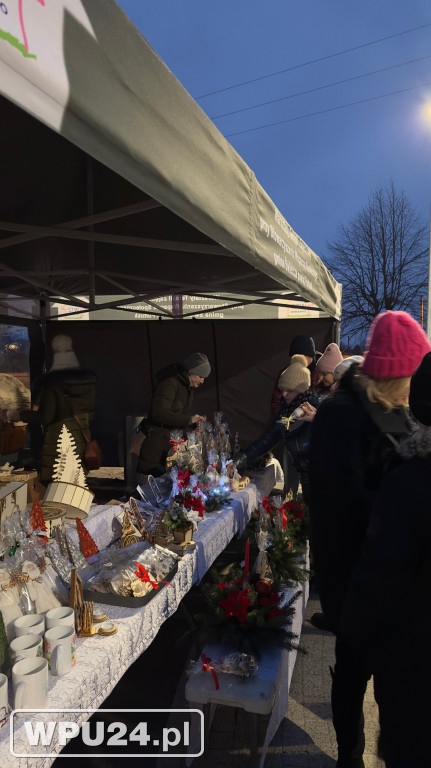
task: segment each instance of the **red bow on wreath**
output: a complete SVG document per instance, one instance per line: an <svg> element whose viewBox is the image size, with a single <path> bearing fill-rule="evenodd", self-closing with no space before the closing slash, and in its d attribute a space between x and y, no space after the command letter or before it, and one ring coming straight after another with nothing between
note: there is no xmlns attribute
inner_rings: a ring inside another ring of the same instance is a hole
<svg viewBox="0 0 431 768"><path fill-rule="evenodd" d="M135 575L144 582L150 583L150 584L155 590L159 588L160 584L163 583L173 586L170 582L162 580L158 582L151 579L145 567L141 563L137 562L136 563L138 570L133 571Z"/></svg>

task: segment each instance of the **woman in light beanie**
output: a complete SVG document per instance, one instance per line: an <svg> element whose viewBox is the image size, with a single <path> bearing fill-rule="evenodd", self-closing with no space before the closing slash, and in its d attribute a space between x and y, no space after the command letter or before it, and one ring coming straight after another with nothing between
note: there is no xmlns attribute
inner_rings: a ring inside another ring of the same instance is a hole
<svg viewBox="0 0 431 768"><path fill-rule="evenodd" d="M340 631L340 616L350 577L368 526L372 504L384 472L390 469L399 459L395 446L411 431L406 407L411 376L423 357L431 348L425 333L410 315L401 311L387 311L376 318L371 327L364 359L362 365L352 364L344 374L335 392L321 402L312 425L310 457L310 538L313 555L313 565L326 627L336 634L336 661L332 684L333 721L338 743L338 768L363 767L364 737L362 707L364 694L372 669L367 658L342 637Z"/></svg>
<svg viewBox="0 0 431 768"><path fill-rule="evenodd" d="M73 347L72 338L65 334L57 334L51 340L52 360L49 371L34 383L32 392L35 397L37 410L26 412L22 415L27 421L42 424L44 434L41 459L40 480L44 485L52 481L53 467L57 457L57 441L64 423L75 441L78 455L82 459L85 446L84 430L86 436L91 439L90 423L94 417L96 398L97 377L93 371L81 368ZM81 427L75 418L79 419Z"/></svg>
<svg viewBox="0 0 431 768"><path fill-rule="evenodd" d="M419 426L400 446L403 462L385 476L375 499L365 544L352 576L349 592L342 613L342 633L352 645L359 644L369 652L374 676L374 692L378 704L381 731L380 748L387 768L422 768L429 763L429 725L431 721L431 667L428 660L431 643L431 628L430 611L426 608L431 590L431 571L429 565L429 544L431 536L431 519L428 502L430 489L431 455L431 353L427 353L412 376L409 398L410 410ZM414 640L412 634L412 621L414 621ZM400 702L406 702L408 706L400 706Z"/></svg>
<svg viewBox="0 0 431 768"><path fill-rule="evenodd" d="M248 465L252 465L257 459L271 451L281 442L288 452L294 466L300 476L304 500L308 503L308 458L310 423L296 419L288 428L281 422L281 417L290 417L298 407L305 405L317 407L320 399L310 385L310 373L305 356L297 354L292 356L291 363L280 375L278 385L281 395L281 403L278 417L264 434L234 458L236 467L240 469Z"/></svg>
<svg viewBox="0 0 431 768"><path fill-rule="evenodd" d="M193 391L200 386L212 371L207 356L201 353L195 352L186 356L181 364L171 364L157 373L157 383L152 400L148 418L144 420L144 426L146 438L141 445L137 467L137 472L159 476L166 471L166 459L170 446L169 442L171 429L187 429L206 418L198 414L193 414Z"/></svg>

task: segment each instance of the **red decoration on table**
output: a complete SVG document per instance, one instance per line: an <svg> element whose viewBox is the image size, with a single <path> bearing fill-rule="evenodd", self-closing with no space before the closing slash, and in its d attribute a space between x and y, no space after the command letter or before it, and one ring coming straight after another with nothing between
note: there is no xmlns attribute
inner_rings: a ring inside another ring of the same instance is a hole
<svg viewBox="0 0 431 768"><path fill-rule="evenodd" d="M34 530L48 531L47 529L42 507L39 499L36 498L33 503L29 522ZM48 537L44 535L44 540L48 542Z"/></svg>
<svg viewBox="0 0 431 768"><path fill-rule="evenodd" d="M184 470L180 469L178 471L178 479L177 483L179 489L183 489L188 488L191 475L191 473L189 469Z"/></svg>
<svg viewBox="0 0 431 768"><path fill-rule="evenodd" d="M272 589L272 582L266 579L260 579L254 584L254 588L256 592L260 595L267 595L271 593Z"/></svg>
<svg viewBox="0 0 431 768"><path fill-rule="evenodd" d="M245 623L248 609L251 604L251 602L248 596L250 589L246 589L244 590L236 591L230 590L227 597L219 601L220 606L224 608L227 617L235 617L241 623Z"/></svg>
<svg viewBox="0 0 431 768"><path fill-rule="evenodd" d="M184 443L186 442L185 438L181 438L178 440L174 440L172 437L169 441L170 444L172 445L173 451L177 451L179 445Z"/></svg>
<svg viewBox="0 0 431 768"><path fill-rule="evenodd" d="M81 549L83 554L87 559L93 555L98 553L99 550L91 535L83 523L81 519L76 518L76 522L80 543Z"/></svg>
<svg viewBox="0 0 431 768"><path fill-rule="evenodd" d="M137 561L136 564L138 570L134 571L135 575L144 582L149 583L155 590L159 588L160 584L163 583L173 586L170 582L163 580L159 582L151 579L146 568L142 564Z"/></svg>
<svg viewBox="0 0 431 768"><path fill-rule="evenodd" d="M203 652L201 655L202 663L203 661L202 670L204 672L211 671L214 681L216 689L217 691L219 688L219 684L217 674L214 668L210 663L212 658L207 657Z"/></svg>

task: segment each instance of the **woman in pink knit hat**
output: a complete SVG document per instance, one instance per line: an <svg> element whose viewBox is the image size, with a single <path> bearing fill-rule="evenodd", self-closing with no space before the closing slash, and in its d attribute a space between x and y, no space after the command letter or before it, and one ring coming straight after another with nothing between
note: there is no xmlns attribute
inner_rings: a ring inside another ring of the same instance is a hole
<svg viewBox="0 0 431 768"><path fill-rule="evenodd" d="M322 395L328 394L335 389L337 385L333 373L335 368L343 359L342 353L336 343L330 343L326 348L323 354L318 361L316 367L320 375L319 385L322 387L321 392Z"/></svg>
<svg viewBox="0 0 431 768"><path fill-rule="evenodd" d="M310 458L310 538L313 555L313 565L326 628L336 634L336 661L332 682L332 698L333 720L338 746L337 768L363 768L364 739L362 705L367 682L372 673L372 661L344 638L341 631L340 618L352 571L368 526L371 507L384 473L400 460L396 449L402 439L408 436L410 429L407 407L411 375L431 346L423 330L407 312L387 311L378 316L371 326L364 360L361 365L351 364L333 394L321 403L314 418L311 433Z"/></svg>

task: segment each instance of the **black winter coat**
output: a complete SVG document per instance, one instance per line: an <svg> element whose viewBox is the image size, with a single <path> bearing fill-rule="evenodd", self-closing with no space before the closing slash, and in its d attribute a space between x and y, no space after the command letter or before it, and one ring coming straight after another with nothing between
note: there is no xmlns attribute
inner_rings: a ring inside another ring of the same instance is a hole
<svg viewBox="0 0 431 768"><path fill-rule="evenodd" d="M372 504L384 472L399 461L393 440L398 441L409 434L409 424L404 407L386 413L378 404L370 403L359 381L359 367L354 363L343 377L338 389L321 403L312 424L310 458L310 540L317 585L323 610L335 633L339 632L340 614L352 569L356 560L368 526Z"/></svg>
<svg viewBox="0 0 431 768"><path fill-rule="evenodd" d="M300 421L292 422L287 430L283 423L275 420L262 435L235 458L236 467L240 469L255 462L259 458L275 448L281 441L289 454L295 469L299 472L305 501L308 503L308 485L309 451L311 423ZM294 400L283 413L290 414L302 403L306 401L315 407L319 405L319 396L311 389Z"/></svg>
<svg viewBox="0 0 431 768"><path fill-rule="evenodd" d="M160 371L157 375L158 380L150 407L148 435L141 446L137 469L140 473L160 475L165 471L165 463L170 446L169 442L171 429L184 429L191 424L193 401L193 390L188 372L184 367L178 364L173 364Z"/></svg>
<svg viewBox="0 0 431 768"><path fill-rule="evenodd" d="M75 441L78 454L82 460L85 444L85 440L82 431L74 417L78 416L86 435L90 437L90 422L93 418L95 409L97 376L91 371L77 368L53 371L40 378L37 382L37 387L40 394L38 411L32 412L31 420L39 422L44 428L44 440L42 450L40 477L42 483L46 484L52 481L53 466L57 456L57 442L63 424L65 424Z"/></svg>
<svg viewBox="0 0 431 768"><path fill-rule="evenodd" d="M431 562L430 558L431 518L429 507L431 464L431 427L413 434L404 444L403 453L412 457L386 475L376 496L364 546L353 572L348 595L343 608L341 625L343 634L350 644L368 652L373 667L375 696L379 705L383 750L390 760L388 764L421 768L429 763L429 724L431 720L431 667L429 661L431 642L431 614L428 604L431 588Z"/></svg>

